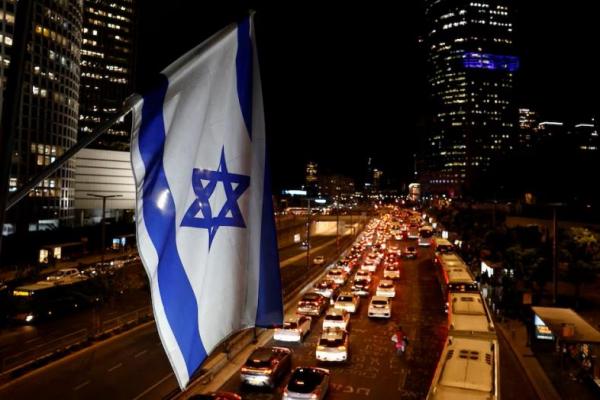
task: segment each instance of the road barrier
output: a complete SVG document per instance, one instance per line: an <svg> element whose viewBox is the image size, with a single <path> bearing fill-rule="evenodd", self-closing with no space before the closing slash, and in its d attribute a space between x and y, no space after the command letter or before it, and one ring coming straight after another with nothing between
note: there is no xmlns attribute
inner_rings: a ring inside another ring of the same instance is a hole
<svg viewBox="0 0 600 400"><path fill-rule="evenodd" d="M152 307L147 306L102 322L99 328L95 330L89 329L82 329L68 334L30 349L4 358L0 364L0 382L7 380L12 374L57 358L61 356L75 348L90 344L95 341L126 330L141 323L151 320L153 315Z"/></svg>
<svg viewBox="0 0 600 400"><path fill-rule="evenodd" d="M83 344L90 340L88 329L81 329L81 330L65 335L51 341L47 342L42 345L7 357L2 360L2 374L8 374L13 371L23 368L34 363L43 361L57 355L62 352Z"/></svg>

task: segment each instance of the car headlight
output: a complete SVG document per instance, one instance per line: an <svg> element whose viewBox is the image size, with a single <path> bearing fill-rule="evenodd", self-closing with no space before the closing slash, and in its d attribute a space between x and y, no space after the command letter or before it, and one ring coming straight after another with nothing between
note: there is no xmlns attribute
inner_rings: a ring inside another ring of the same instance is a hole
<svg viewBox="0 0 600 400"><path fill-rule="evenodd" d="M27 322L31 322L34 318L35 317L31 314L30 314L26 316L25 321Z"/></svg>

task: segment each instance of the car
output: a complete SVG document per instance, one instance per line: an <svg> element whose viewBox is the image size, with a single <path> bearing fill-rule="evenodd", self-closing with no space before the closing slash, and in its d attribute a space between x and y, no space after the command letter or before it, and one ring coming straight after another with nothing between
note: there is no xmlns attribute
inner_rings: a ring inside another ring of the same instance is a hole
<svg viewBox="0 0 600 400"><path fill-rule="evenodd" d="M392 308L390 299L388 297L378 296L373 296L371 299L368 310L368 317L373 318L391 318L391 308Z"/></svg>
<svg viewBox="0 0 600 400"><path fill-rule="evenodd" d="M372 273L369 271L363 270L359 270L355 275L354 279L355 281L359 279L365 279L371 282L372 278Z"/></svg>
<svg viewBox="0 0 600 400"><path fill-rule="evenodd" d="M310 247L311 247L307 241L302 241L300 245L300 247L306 249Z"/></svg>
<svg viewBox="0 0 600 400"><path fill-rule="evenodd" d="M328 369L313 367L296 367L293 372L283 392L282 400L304 400L308 399L315 400L323 400L328 393L330 378L330 373Z"/></svg>
<svg viewBox="0 0 600 400"><path fill-rule="evenodd" d="M400 269L398 265L394 263L395 264L388 264L384 269L383 274L383 278L386 279L399 279L400 277Z"/></svg>
<svg viewBox="0 0 600 400"><path fill-rule="evenodd" d="M333 302L337 297L340 291L340 287L333 280L329 279L324 279L317 283L313 287L313 292L318 293L331 300L331 305Z"/></svg>
<svg viewBox="0 0 600 400"><path fill-rule="evenodd" d="M348 360L349 340L349 335L347 331L336 328L332 329L328 328L323 331L316 348L316 359L320 361L342 362Z"/></svg>
<svg viewBox="0 0 600 400"><path fill-rule="evenodd" d="M338 297L334 304L334 308L341 309L346 311L350 313L355 313L359 307L360 301L360 297L356 295L351 292L342 292Z"/></svg>
<svg viewBox="0 0 600 400"><path fill-rule="evenodd" d="M333 269L329 270L326 276L327 279L330 279L339 285L343 285L347 282L348 276L347 272L340 268L331 268Z"/></svg>
<svg viewBox="0 0 600 400"><path fill-rule="evenodd" d="M318 293L312 292L303 294L305 295L298 301L298 306L296 310L296 314L319 316L327 307L328 299L324 296Z"/></svg>
<svg viewBox="0 0 600 400"><path fill-rule="evenodd" d="M375 260L371 260L368 258L367 258L360 268L361 271L376 272L378 263L378 261L376 262Z"/></svg>
<svg viewBox="0 0 600 400"><path fill-rule="evenodd" d="M289 320L285 322L281 328L276 328L274 332L274 338L276 341L291 342L301 342L309 333L311 328L312 318L304 315L300 315L295 318Z"/></svg>
<svg viewBox="0 0 600 400"><path fill-rule="evenodd" d="M292 361L292 351L284 347L259 347L249 356L245 364L242 366L240 375L243 384L253 386L257 386L274 388L279 381L284 378L291 369Z"/></svg>
<svg viewBox="0 0 600 400"><path fill-rule="evenodd" d="M324 318L323 325L323 330L330 328L337 328L345 330L348 330L348 326L350 321L350 314L344 310L339 309L334 307L327 310Z"/></svg>
<svg viewBox="0 0 600 400"><path fill-rule="evenodd" d="M48 281L57 281L70 279L75 278L80 276L80 271L76 268L62 268L52 274L47 276L46 279Z"/></svg>
<svg viewBox="0 0 600 400"><path fill-rule="evenodd" d="M214 393L192 395L188 400L242 400L241 396L235 393L231 392L212 392Z"/></svg>
<svg viewBox="0 0 600 400"><path fill-rule="evenodd" d="M370 281L366 279L355 279L352 286L352 293L359 296L364 297L368 296L370 293Z"/></svg>
<svg viewBox="0 0 600 400"><path fill-rule="evenodd" d="M379 283L376 290L376 296L391 297L395 297L395 289L394 282L391 280L386 279L382 279Z"/></svg>
<svg viewBox="0 0 600 400"><path fill-rule="evenodd" d="M325 263L325 257L321 255L317 256L313 259L313 264L317 265L321 265Z"/></svg>
<svg viewBox="0 0 600 400"><path fill-rule="evenodd" d="M409 247L406 247L403 253L403 256L406 258L411 258L416 259L417 257L417 251L416 247L412 246L407 246Z"/></svg>
<svg viewBox="0 0 600 400"><path fill-rule="evenodd" d="M350 256L347 257L337 262L335 267L336 269L340 269L347 273L348 274L352 271L352 267L354 262Z"/></svg>

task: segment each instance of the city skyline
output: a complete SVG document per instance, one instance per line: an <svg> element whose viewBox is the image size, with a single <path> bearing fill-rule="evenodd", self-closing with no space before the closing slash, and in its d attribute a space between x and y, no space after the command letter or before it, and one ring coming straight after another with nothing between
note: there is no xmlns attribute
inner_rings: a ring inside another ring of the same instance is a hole
<svg viewBox="0 0 600 400"><path fill-rule="evenodd" d="M374 157L389 179L398 182L410 182L413 170L413 153L420 152L428 129L429 91L426 76L426 53L422 42L425 32L423 4L413 3L402 6L345 8L310 3L298 9L295 5L268 5L262 2L236 1L216 5L191 5L177 1L167 10L150 5L142 10L141 29L147 45L141 44L140 57L146 67L137 78L140 89L149 86L153 75L181 54L227 24L236 20L253 8L257 13L257 38L263 78L267 127L272 149L282 150L273 156L275 186L286 185L287 181L302 182L303 166L308 160L316 160L321 166L360 180L369 157ZM592 16L585 2L580 1L566 12L551 4L515 4L514 27L515 54L520 57L520 68L514 79L514 108L533 108L545 119L588 120L598 113L591 98L598 90L598 79L594 72L594 62L572 62L574 49L580 54L594 47ZM159 18L165 22L164 30L152 32L152 25ZM151 51L157 47L164 49L158 59ZM333 145L340 146L335 155L326 151ZM294 153L282 155L291 145ZM171 26L168 21L177 19L178 23ZM513 124L518 125L517 114Z"/></svg>

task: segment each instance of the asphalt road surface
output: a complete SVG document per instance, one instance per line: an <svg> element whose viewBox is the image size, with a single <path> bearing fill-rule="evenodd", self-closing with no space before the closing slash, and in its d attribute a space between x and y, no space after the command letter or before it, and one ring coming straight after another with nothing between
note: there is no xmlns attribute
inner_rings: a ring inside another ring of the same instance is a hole
<svg viewBox="0 0 600 400"><path fill-rule="evenodd" d="M396 296L393 300L391 320L372 320L367 317L368 298L362 298L358 314L352 316L350 326L350 360L344 364L324 363L316 363L315 350L322 323L323 317L313 321L313 329L303 344L285 344L294 350L293 359L293 366L319 365L331 369L331 388L329 399L351 400L356 399L420 399L425 397L447 334L446 318L442 311L442 296L433 273L432 250L421 251L416 260L402 260L402 277L396 284ZM273 393L246 388L241 385L239 375L235 374L221 389L242 393L244 399L279 399L285 385L283 381ZM400 357L396 355L391 338L398 323L402 326L411 342L405 354ZM374 277L373 291L382 275L384 267L380 266ZM274 341L268 345L283 345Z"/></svg>
<svg viewBox="0 0 600 400"><path fill-rule="evenodd" d="M124 399L161 399L178 387L161 344L154 324L146 324L132 331L100 343L16 379L0 388L0 399L87 399L106 399L117 400ZM40 340L28 341L39 337L36 333L45 332L48 326L64 323L69 318L85 318L85 312L49 323L36 326L23 326L13 333L6 331L3 336L6 348L11 348L10 341L21 346L36 346ZM282 268L282 278L284 291L297 286L306 279L306 260L302 257L299 261ZM336 250L335 238L329 237L314 237L313 248L327 244L322 250L311 252L311 258L317 255L323 255L330 261L334 261ZM284 250L281 260L302 254L306 251L298 247ZM351 238L347 237L341 244L351 244ZM310 265L311 270L324 267ZM24 336L30 331L30 336Z"/></svg>
<svg viewBox="0 0 600 400"><path fill-rule="evenodd" d="M320 364L331 369L332 377L329 399L425 399L447 332L446 317L441 311L442 297L433 272L432 250L421 249L417 260L402 260L402 278L397 282L391 320L370 320L367 316L368 299L363 297L359 314L352 317L350 328L350 361L344 364ZM0 399L104 399L119 400L162 399L175 390L177 386L154 325L149 324L74 354L15 380L0 388ZM519 363L501 338L501 378L503 399L516 399L533 400L537 398L525 377ZM316 365L315 349L322 322L321 318L313 322L313 330L304 343L290 346L294 351L293 365ZM272 392L244 388L240 384L239 375L235 374L221 389L242 393L245 399L280 399L285 380ZM293 287L306 277L306 261L302 259L283 268L282 273L285 288ZM390 338L397 324L401 324L411 340L406 355L399 357L395 353ZM321 254L332 260L337 246L334 241L320 252L311 253L311 257ZM305 249L289 249L285 258L301 254ZM381 266L375 276L373 289L382 273ZM331 238L321 238L322 243L331 242Z"/></svg>

